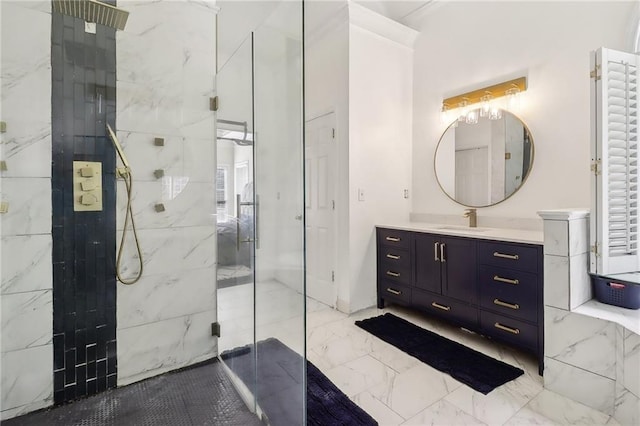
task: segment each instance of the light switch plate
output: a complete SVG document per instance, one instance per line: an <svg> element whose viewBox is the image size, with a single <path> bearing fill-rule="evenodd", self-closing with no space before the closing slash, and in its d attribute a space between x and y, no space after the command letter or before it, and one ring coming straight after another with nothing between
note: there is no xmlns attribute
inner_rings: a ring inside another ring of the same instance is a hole
<svg viewBox="0 0 640 426"><path fill-rule="evenodd" d="M102 162L73 161L73 179L74 201L74 211L102 211L103 207L102 192ZM89 200L93 200L91 196L95 197L95 203L87 204ZM94 173L87 173L87 169L91 169ZM89 174L93 176L85 176Z"/></svg>

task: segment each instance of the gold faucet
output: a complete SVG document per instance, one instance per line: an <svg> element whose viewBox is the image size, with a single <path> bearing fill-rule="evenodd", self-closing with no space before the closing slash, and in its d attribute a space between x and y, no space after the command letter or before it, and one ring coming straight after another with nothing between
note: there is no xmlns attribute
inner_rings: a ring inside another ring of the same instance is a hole
<svg viewBox="0 0 640 426"><path fill-rule="evenodd" d="M469 218L469 227L473 228L477 227L477 216L476 209L470 208L471 209L466 209L463 214L463 217L468 218Z"/></svg>

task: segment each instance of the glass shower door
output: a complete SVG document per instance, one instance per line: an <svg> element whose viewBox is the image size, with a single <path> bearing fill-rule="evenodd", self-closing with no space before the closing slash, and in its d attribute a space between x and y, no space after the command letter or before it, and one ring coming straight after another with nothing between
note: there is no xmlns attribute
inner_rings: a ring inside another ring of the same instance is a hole
<svg viewBox="0 0 640 426"><path fill-rule="evenodd" d="M279 1L271 2L267 16L234 53L218 73L216 81L219 106L217 113L217 131L218 271L217 275L218 315L221 330L219 353L249 404L270 426L306 424L305 288L304 257L304 241L302 49L302 2ZM244 271L249 273L249 279L241 278Z"/></svg>
<svg viewBox="0 0 640 426"><path fill-rule="evenodd" d="M218 352L222 360L232 372L242 370L242 374L235 375L235 385L251 409L255 411L255 362L250 358L235 356L249 350L255 344L254 263L254 238L255 223L253 186L254 166L253 131L253 76L252 39L249 35L216 75L216 93L219 100L219 106L216 116L216 140L217 270L216 274L218 322L220 326L220 337L218 341Z"/></svg>

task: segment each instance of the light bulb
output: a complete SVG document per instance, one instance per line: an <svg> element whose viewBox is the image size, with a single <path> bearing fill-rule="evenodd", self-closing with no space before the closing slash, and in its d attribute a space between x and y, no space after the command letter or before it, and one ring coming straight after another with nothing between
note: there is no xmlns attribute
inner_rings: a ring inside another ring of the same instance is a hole
<svg viewBox="0 0 640 426"><path fill-rule="evenodd" d="M519 110L520 106L520 89L516 87L513 87L505 91L507 105L507 109L511 111L515 111Z"/></svg>
<svg viewBox="0 0 640 426"><path fill-rule="evenodd" d="M490 109L489 111L488 118L491 120L500 120L502 117L502 111L497 105L493 105Z"/></svg>
<svg viewBox="0 0 640 426"><path fill-rule="evenodd" d="M473 109L468 111L465 117L465 123L468 124L477 124L478 122L480 109Z"/></svg>
<svg viewBox="0 0 640 426"><path fill-rule="evenodd" d="M484 95L480 98L480 99L482 103L480 111L480 117L487 117L489 114L491 107L492 94L488 93Z"/></svg>
<svg viewBox="0 0 640 426"><path fill-rule="evenodd" d="M458 103L458 108L459 112L458 121L462 122L466 120L466 116L468 112L468 102L466 99Z"/></svg>

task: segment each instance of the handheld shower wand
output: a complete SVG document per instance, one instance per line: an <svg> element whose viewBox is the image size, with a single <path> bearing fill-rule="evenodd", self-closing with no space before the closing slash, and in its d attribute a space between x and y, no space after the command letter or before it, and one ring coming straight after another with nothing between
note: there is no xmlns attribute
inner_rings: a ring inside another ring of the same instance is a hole
<svg viewBox="0 0 640 426"><path fill-rule="evenodd" d="M116 278L122 283L128 285L134 284L141 278L143 271L143 265L142 254L133 216L132 207L132 176L131 169L125 155L121 145L115 133L108 123L106 125L109 136L124 167L122 168L117 168L117 172L124 180L127 192L127 202L124 225L120 244L117 251L116 270ZM130 279L124 279L121 275L120 271L123 249L129 221L131 221L131 226L138 256L139 268L137 275Z"/></svg>

